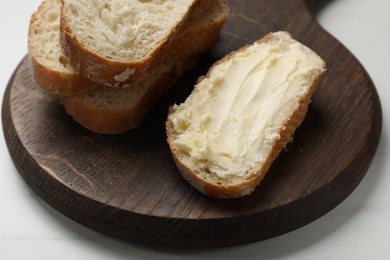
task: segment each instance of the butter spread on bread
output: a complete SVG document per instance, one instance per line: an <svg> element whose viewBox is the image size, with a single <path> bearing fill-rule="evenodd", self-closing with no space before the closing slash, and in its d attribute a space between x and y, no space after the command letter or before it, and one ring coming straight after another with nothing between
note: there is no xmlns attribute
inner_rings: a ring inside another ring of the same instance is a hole
<svg viewBox="0 0 390 260"><path fill-rule="evenodd" d="M295 40L286 32L272 33L250 46L246 46L215 63L205 77L201 78L190 95L184 103L171 107L167 122L168 142L178 168L185 179L201 192L211 197L226 198L234 198L251 194L263 178L273 161L291 139L295 130L303 120L316 85L325 68L325 63L316 53Z"/></svg>

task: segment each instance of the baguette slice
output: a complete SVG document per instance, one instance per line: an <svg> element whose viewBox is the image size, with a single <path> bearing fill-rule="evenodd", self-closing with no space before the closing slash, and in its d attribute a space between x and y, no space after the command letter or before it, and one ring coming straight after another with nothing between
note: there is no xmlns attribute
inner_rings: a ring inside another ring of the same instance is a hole
<svg viewBox="0 0 390 260"><path fill-rule="evenodd" d="M60 25L61 37L61 44L64 52L70 59L71 64L79 70L82 75L98 83L110 86L119 86L128 83L132 83L142 77L146 70L160 54L163 47L167 45L197 4L198 0L149 0L145 1L137 0L117 0L105 1L99 0L95 1L91 0L84 1L80 0L61 0L61 21Z"/></svg>
<svg viewBox="0 0 390 260"><path fill-rule="evenodd" d="M291 38L288 32L276 32L269 34L252 45L244 47L228 55L213 65L206 76L200 79L191 94L183 104L171 106L166 124L167 139L175 162L182 176L194 187L207 196L219 198L237 198L251 194L261 181L280 152L292 138L293 134L304 118L318 81L325 70L325 63L320 57L308 48Z"/></svg>
<svg viewBox="0 0 390 260"><path fill-rule="evenodd" d="M65 95L71 95L80 94L90 90L101 88L104 86L82 76L71 64L67 56L62 52L59 40L60 14L60 0L44 0L39 7L37 11L33 14L30 22L28 42L28 53L31 70L38 85L49 92ZM226 19L228 12L226 0L209 1L207 0L200 0L199 4L189 16L170 45L176 44L173 49L166 46L162 56L159 60L176 59L179 57L184 57L194 52L192 47L184 48L180 46L193 46L199 48L195 51L202 52L215 41L221 27ZM204 37L197 37L202 34ZM203 44L198 42L203 40Z"/></svg>
<svg viewBox="0 0 390 260"><path fill-rule="evenodd" d="M195 65L198 54L211 48L217 39L223 25L227 18L229 11L226 0L201 0L196 10L190 15L189 19L171 43L171 46L164 55L164 62L154 65L147 70L147 74L140 80L134 83L128 88L119 88L115 89L108 87L87 92L83 94L70 96L66 95L60 95L61 102L67 113L76 121L86 128L96 133L109 134L118 134L126 132L134 128L138 127L147 111L151 109L156 102L174 83L181 75L182 73ZM183 44L187 48L182 48Z"/></svg>
<svg viewBox="0 0 390 260"><path fill-rule="evenodd" d="M30 21L28 39L28 55L31 70L37 84L44 89L53 93L60 93L64 95L69 95L81 93L91 89L101 88L102 86L81 76L77 70L71 65L67 56L63 54L59 41L60 11L60 0L44 0L40 5L36 12L32 16Z"/></svg>

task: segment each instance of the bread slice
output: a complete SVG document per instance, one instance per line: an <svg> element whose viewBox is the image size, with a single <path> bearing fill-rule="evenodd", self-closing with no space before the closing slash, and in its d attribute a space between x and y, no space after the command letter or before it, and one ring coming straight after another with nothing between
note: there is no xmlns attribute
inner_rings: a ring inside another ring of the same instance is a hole
<svg viewBox="0 0 390 260"><path fill-rule="evenodd" d="M138 80L159 55L163 47L169 43L171 39L192 11L199 0L177 0L173 1L153 0L119 0L103 1L61 0L61 44L64 51L70 59L72 65L78 69L81 74L98 83L111 86L118 86Z"/></svg>
<svg viewBox="0 0 390 260"><path fill-rule="evenodd" d="M79 71L72 66L67 56L62 52L59 40L60 12L60 0L44 0L41 4L36 12L32 15L30 22L28 42L28 54L32 73L38 85L49 92L56 93L63 95L71 95L80 94L90 90L104 87L80 75ZM169 45L175 44L174 48L168 48L171 46L166 46L159 60L175 59L189 55L193 52L204 52L214 43L227 16L228 12L228 8L226 0L218 0L214 1L200 0L198 6L189 15L185 22ZM191 46L185 48L179 46Z"/></svg>
<svg viewBox="0 0 390 260"><path fill-rule="evenodd" d="M269 34L252 45L244 47L228 55L213 65L205 77L200 78L192 93L183 104L171 106L166 124L167 139L175 162L182 176L194 187L207 196L219 198L236 198L251 194L261 181L280 152L292 138L293 134L304 118L317 83L325 69L325 62L310 49L291 38L288 32L276 32Z"/></svg>
<svg viewBox="0 0 390 260"><path fill-rule="evenodd" d="M81 93L91 89L101 88L102 86L87 79L80 76L79 72L71 65L67 56L63 54L59 41L60 11L60 0L44 0L40 5L38 9L32 16L30 22L28 38L28 54L31 71L38 85L49 92L56 93L60 93L64 95L69 95Z"/></svg>
<svg viewBox="0 0 390 260"><path fill-rule="evenodd" d="M229 11L226 0L201 0L189 19L172 41L169 48L162 58L163 62L155 64L148 69L145 76L128 88L119 88L115 89L107 87L82 94L69 96L65 95L60 95L61 101L66 111L70 115L79 123L86 128L96 133L109 134L118 134L126 132L134 128L138 127L146 113L156 102L174 83L183 72L195 65L198 54L207 50L213 46L218 37L222 27L227 18ZM183 44L187 48L182 48Z"/></svg>

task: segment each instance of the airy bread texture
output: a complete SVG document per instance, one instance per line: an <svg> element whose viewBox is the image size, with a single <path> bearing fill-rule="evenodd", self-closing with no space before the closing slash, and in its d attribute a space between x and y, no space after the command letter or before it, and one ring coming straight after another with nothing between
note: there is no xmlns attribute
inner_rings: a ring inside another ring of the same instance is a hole
<svg viewBox="0 0 390 260"><path fill-rule="evenodd" d="M61 44L64 51L70 59L72 65L78 69L81 74L99 83L110 86L119 86L124 83L132 83L140 78L148 67L159 55L161 50L169 41L191 12L198 0L151 0L147 1L133 0L114 0L110 1L94 0L83 1L79 0L61 0Z"/></svg>
<svg viewBox="0 0 390 260"><path fill-rule="evenodd" d="M167 90L172 86L182 73L195 65L198 54L211 48L218 38L221 29L227 18L229 10L227 5L226 0L201 0L195 10L189 15L188 19L171 41L169 48L166 48L160 62L152 65L146 72L144 76L129 87L125 88L115 88L107 87L100 89L87 92L83 94L70 96L66 95L60 95L61 101L66 111L70 115L79 123L86 128L96 133L109 134L117 134L126 132L134 128L138 127L146 113Z"/></svg>
<svg viewBox="0 0 390 260"><path fill-rule="evenodd" d="M60 0L44 0L41 4L36 12L32 16L30 22L28 40L28 54L31 70L36 81L39 86L48 91L54 93L60 93L64 95L71 95L85 92L87 90L101 88L102 86L80 76L77 70L73 68L67 56L63 54L59 41L60 13Z"/></svg>
<svg viewBox="0 0 390 260"><path fill-rule="evenodd" d="M269 34L257 42L230 54L213 65L206 76L201 78L185 102L170 109L166 126L168 142L177 167L184 178L199 191L208 196L219 198L236 198L251 194L261 181L280 152L292 138L293 134L304 118L319 78L325 70L325 63L320 57L307 47L296 41L286 32L277 32Z"/></svg>

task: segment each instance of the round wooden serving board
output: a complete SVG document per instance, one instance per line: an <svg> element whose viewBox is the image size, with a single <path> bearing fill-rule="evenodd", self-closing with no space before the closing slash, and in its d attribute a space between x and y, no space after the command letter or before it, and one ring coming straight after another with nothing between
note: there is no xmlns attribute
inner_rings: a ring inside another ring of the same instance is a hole
<svg viewBox="0 0 390 260"><path fill-rule="evenodd" d="M2 116L5 138L11 155L17 168L24 179L38 195L63 214L91 228L116 237L154 245L174 247L212 247L234 245L262 240L288 232L315 220L336 206L350 194L364 176L374 155L380 136L382 119L380 103L375 89L368 75L355 58L339 43L316 23L311 16L306 2L301 0L280 0L276 1L256 0L237 1L231 0L230 4L231 12L220 38L214 49L202 56L197 68L185 74L146 117L140 128L122 135L112 136L94 134L84 129L67 116L55 95L48 94L36 86L29 70L27 59L23 60L11 79L4 97ZM315 94L306 119L296 133L293 141L274 163L263 182L251 196L230 200L211 199L200 194L181 178L173 162L166 141L164 126L168 106L183 101L191 91L197 77L205 73L213 62L229 52L258 39L269 31L287 30L297 39L317 52L327 63L327 70Z"/></svg>

